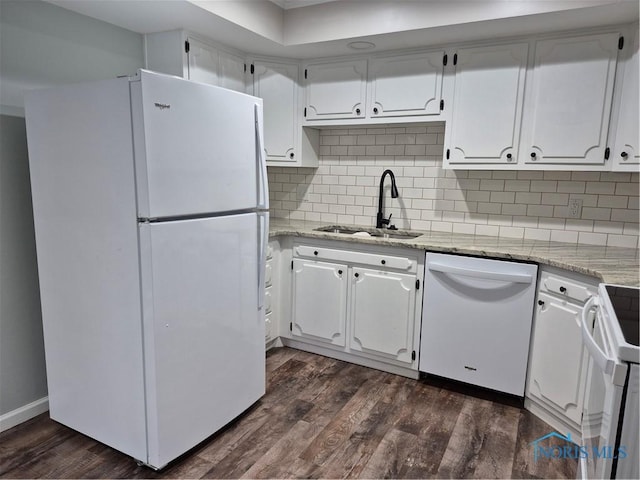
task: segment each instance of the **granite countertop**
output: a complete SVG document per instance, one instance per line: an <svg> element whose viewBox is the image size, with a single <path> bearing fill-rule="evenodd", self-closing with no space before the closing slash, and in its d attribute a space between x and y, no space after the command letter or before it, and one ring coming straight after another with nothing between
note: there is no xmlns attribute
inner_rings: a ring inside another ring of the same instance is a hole
<svg viewBox="0 0 640 480"><path fill-rule="evenodd" d="M270 238L283 235L334 240L357 243L412 248L437 252L465 254L494 258L530 261L596 277L607 283L634 286L640 286L640 262L638 249L583 245L546 241L503 238L486 236L414 230L421 236L410 239L399 239L355 236L337 233L316 231L317 228L334 225L329 223L270 218Z"/></svg>

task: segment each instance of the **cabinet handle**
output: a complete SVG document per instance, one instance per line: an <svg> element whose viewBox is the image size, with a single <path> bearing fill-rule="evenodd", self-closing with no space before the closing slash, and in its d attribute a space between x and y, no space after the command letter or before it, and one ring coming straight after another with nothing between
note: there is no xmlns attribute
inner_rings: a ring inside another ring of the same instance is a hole
<svg viewBox="0 0 640 480"><path fill-rule="evenodd" d="M373 113L376 114L378 113L378 108L376 107L373 108Z"/></svg>
<svg viewBox="0 0 640 480"><path fill-rule="evenodd" d="M356 110L356 114L359 115L360 115L361 111L360 108L357 108Z"/></svg>
<svg viewBox="0 0 640 480"><path fill-rule="evenodd" d="M545 302L541 300L537 300L539 301L537 302L539 306L543 306Z"/></svg>
<svg viewBox="0 0 640 480"><path fill-rule="evenodd" d="M294 152L290 153L289 157L292 159L294 158L294 153L292 153Z"/></svg>
<svg viewBox="0 0 640 480"><path fill-rule="evenodd" d="M314 251L314 255L318 256L316 255L318 255L318 251Z"/></svg>
<svg viewBox="0 0 640 480"><path fill-rule="evenodd" d="M384 265L386 264L386 260L382 259L384 260L381 260L381 264Z"/></svg>
<svg viewBox="0 0 640 480"><path fill-rule="evenodd" d="M626 159L628 156L627 152L623 152L625 151L621 152L621 154L620 154L623 159Z"/></svg>
<svg viewBox="0 0 640 480"><path fill-rule="evenodd" d="M537 153L533 152L530 154L531 158L535 160L536 156L536 154Z"/></svg>
<svg viewBox="0 0 640 480"><path fill-rule="evenodd" d="M509 152L506 156L507 160L510 161L512 160L512 154L510 153Z"/></svg>
<svg viewBox="0 0 640 480"><path fill-rule="evenodd" d="M560 286L562 287L559 287L559 291L562 293L565 293L566 292L566 288L564 286Z"/></svg>
<svg viewBox="0 0 640 480"><path fill-rule="evenodd" d="M357 279L359 277L359 273L355 273L354 275Z"/></svg>
<svg viewBox="0 0 640 480"><path fill-rule="evenodd" d="M338 274L341 275L342 275L343 271L342 270L338 270Z"/></svg>

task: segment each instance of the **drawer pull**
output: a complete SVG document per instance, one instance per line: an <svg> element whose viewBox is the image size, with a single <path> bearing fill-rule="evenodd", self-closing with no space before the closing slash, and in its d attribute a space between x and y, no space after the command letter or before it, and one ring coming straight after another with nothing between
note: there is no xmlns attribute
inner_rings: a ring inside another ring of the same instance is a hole
<svg viewBox="0 0 640 480"><path fill-rule="evenodd" d="M559 290L561 293L565 293L566 292L566 288L564 286L560 286L559 289Z"/></svg>
<svg viewBox="0 0 640 480"><path fill-rule="evenodd" d="M359 277L359 273L355 273L354 275L357 279Z"/></svg>
<svg viewBox="0 0 640 480"><path fill-rule="evenodd" d="M381 260L381 264L384 265L386 264L386 260L382 259L384 260Z"/></svg>
<svg viewBox="0 0 640 480"><path fill-rule="evenodd" d="M342 275L343 271L342 270L338 270L338 274L341 275Z"/></svg>
<svg viewBox="0 0 640 480"><path fill-rule="evenodd" d="M318 250L314 251L314 255L317 256L318 255L318 251L316 251Z"/></svg>
<svg viewBox="0 0 640 480"><path fill-rule="evenodd" d="M537 300L539 301L537 302L539 306L542 306L546 303L545 302L541 300Z"/></svg>
<svg viewBox="0 0 640 480"><path fill-rule="evenodd" d="M477 369L473 367L467 366L465 364L464 368L471 371L477 371Z"/></svg>

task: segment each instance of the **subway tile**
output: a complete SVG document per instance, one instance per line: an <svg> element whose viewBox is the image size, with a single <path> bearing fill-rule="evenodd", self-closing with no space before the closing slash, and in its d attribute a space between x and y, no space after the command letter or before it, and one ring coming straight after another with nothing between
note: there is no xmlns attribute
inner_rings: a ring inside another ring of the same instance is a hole
<svg viewBox="0 0 640 480"><path fill-rule="evenodd" d="M476 226L472 224L462 223L454 223L453 226L453 233L470 234L475 234L476 232Z"/></svg>
<svg viewBox="0 0 640 480"><path fill-rule="evenodd" d="M525 239L536 240L549 241L551 238L551 230L542 229L536 228L525 228L524 237Z"/></svg>
<svg viewBox="0 0 640 480"><path fill-rule="evenodd" d="M530 188L530 181L526 180L506 180L504 190L507 191L524 192L528 192Z"/></svg>
<svg viewBox="0 0 640 480"><path fill-rule="evenodd" d="M489 202L491 193L490 191L478 191L472 190L474 191L467 191L467 198L469 201L480 202Z"/></svg>
<svg viewBox="0 0 640 480"><path fill-rule="evenodd" d="M628 235L636 235L636 236L640 234L639 226L638 223L625 223L623 229L623 234Z"/></svg>
<svg viewBox="0 0 640 480"><path fill-rule="evenodd" d="M365 128L349 128L347 132L348 132L349 135L366 135L367 131L367 129Z"/></svg>
<svg viewBox="0 0 640 480"><path fill-rule="evenodd" d="M395 144L409 145L417 143L416 142L416 135L414 134L408 134L405 133L401 134L397 134L395 137Z"/></svg>
<svg viewBox="0 0 640 480"><path fill-rule="evenodd" d="M347 151L347 155L352 156L365 156L366 154L366 147L364 146L349 146Z"/></svg>
<svg viewBox="0 0 640 480"><path fill-rule="evenodd" d="M483 179L480 183L480 190L488 190L493 192L498 191L503 191L505 182L504 180L495 180Z"/></svg>
<svg viewBox="0 0 640 480"><path fill-rule="evenodd" d="M338 204L343 205L354 205L355 203L355 196L349 195L338 195Z"/></svg>
<svg viewBox="0 0 640 480"><path fill-rule="evenodd" d="M415 126L411 127L406 127L406 133L409 134L422 134L427 132L427 127L421 126Z"/></svg>
<svg viewBox="0 0 640 480"><path fill-rule="evenodd" d="M476 225L475 232L476 236L477 235L498 236L500 232L500 227L493 225Z"/></svg>
<svg viewBox="0 0 640 480"><path fill-rule="evenodd" d="M563 193L543 193L540 203L544 205L562 205L567 206L569 199L569 194Z"/></svg>
<svg viewBox="0 0 640 480"><path fill-rule="evenodd" d="M624 222L599 221L594 221L594 226L593 231L597 233L623 234Z"/></svg>
<svg viewBox="0 0 640 480"><path fill-rule="evenodd" d="M515 171L497 170L492 172L492 177L493 179L502 180L515 180L517 177L517 172Z"/></svg>
<svg viewBox="0 0 640 480"><path fill-rule="evenodd" d="M354 135L343 135L339 137L339 145L348 145L346 146L352 145L356 145L356 141L357 137Z"/></svg>
<svg viewBox="0 0 640 480"><path fill-rule="evenodd" d="M574 244L578 242L578 233L580 233L576 231L556 230L551 230L551 236L550 240L559 242L572 243Z"/></svg>
<svg viewBox="0 0 640 480"><path fill-rule="evenodd" d="M321 135L320 138L320 144L323 145L339 145L339 141L340 137L336 135Z"/></svg>
<svg viewBox="0 0 640 480"><path fill-rule="evenodd" d="M366 133L369 135L377 135L384 134L386 130L384 127L370 127L372 128L367 128L367 129Z"/></svg>
<svg viewBox="0 0 640 480"><path fill-rule="evenodd" d="M431 223L430 221L422 220L413 220L412 223L412 228L420 230L428 231L431 230Z"/></svg>
<svg viewBox="0 0 640 480"><path fill-rule="evenodd" d="M332 213L322 213L321 216L321 222L337 223L337 215Z"/></svg>
<svg viewBox="0 0 640 480"><path fill-rule="evenodd" d="M404 134L406 130L405 127L388 127L386 128L385 129L385 133L390 134Z"/></svg>
<svg viewBox="0 0 640 480"><path fill-rule="evenodd" d="M426 155L426 146L424 145L406 145L405 148L405 155L409 155L420 156Z"/></svg>
<svg viewBox="0 0 640 480"><path fill-rule="evenodd" d="M432 221L431 224L431 231L446 232L452 232L453 228L453 224L450 222Z"/></svg>
<svg viewBox="0 0 640 480"><path fill-rule="evenodd" d="M565 221L565 230L584 231L589 231L589 232L593 231L593 220L571 219L567 218Z"/></svg>
<svg viewBox="0 0 640 480"><path fill-rule="evenodd" d="M333 175L346 175L347 173L347 166L333 165L331 166L330 167L330 174Z"/></svg>
<svg viewBox="0 0 640 480"><path fill-rule="evenodd" d="M443 153L443 148L442 144L439 144L435 145L426 145L425 151L425 155L430 156L437 156L441 157Z"/></svg>
<svg viewBox="0 0 640 480"><path fill-rule="evenodd" d="M605 246L607 242L607 234L596 233L586 232L578 232L578 243Z"/></svg>
<svg viewBox="0 0 640 480"><path fill-rule="evenodd" d="M331 146L331 155L335 155L337 156L344 155L348 155L348 146L342 146L338 145L340 146Z"/></svg>
<svg viewBox="0 0 640 480"><path fill-rule="evenodd" d="M346 208L346 214L353 215L359 215L359 216L363 215L363 207L359 205L347 205Z"/></svg>
<svg viewBox="0 0 640 480"><path fill-rule="evenodd" d="M491 179L492 177L492 172L490 171L478 170L473 170L468 172L468 177L466 178L475 179Z"/></svg>
<svg viewBox="0 0 640 480"><path fill-rule="evenodd" d="M368 156L372 156L383 155L384 153L384 145L369 145L365 147L365 154Z"/></svg>
<svg viewBox="0 0 640 480"><path fill-rule="evenodd" d="M354 224L354 218L356 218L352 215L341 214L343 215L337 215L337 223L342 224Z"/></svg>
<svg viewBox="0 0 640 480"><path fill-rule="evenodd" d="M499 203L514 203L515 199L515 192L501 192L491 191L490 202Z"/></svg>
<svg viewBox="0 0 640 480"><path fill-rule="evenodd" d="M338 176L338 183L341 185L355 185L357 177L353 176L346 175L342 176Z"/></svg>
<svg viewBox="0 0 640 480"><path fill-rule="evenodd" d="M558 191L557 181L545 180L531 180L530 191L533 192L554 192Z"/></svg>
<svg viewBox="0 0 640 480"><path fill-rule="evenodd" d="M638 248L638 237L630 235L624 235L609 234L607 237L607 246L619 247L628 248Z"/></svg>
<svg viewBox="0 0 640 480"><path fill-rule="evenodd" d="M501 213L501 204L496 203L492 203L478 202L478 210L477 208L478 213L494 214L498 214Z"/></svg>
<svg viewBox="0 0 640 480"><path fill-rule="evenodd" d="M389 155L393 156L398 155L404 155L405 153L405 149L404 145L385 145L384 148L384 155Z"/></svg>
<svg viewBox="0 0 640 480"><path fill-rule="evenodd" d="M542 229L559 230L564 230L565 226L565 218L538 217L538 227Z"/></svg>
<svg viewBox="0 0 640 480"><path fill-rule="evenodd" d="M627 208L628 204L628 197L626 196L602 195L599 195L598 200L598 207L619 208Z"/></svg>
<svg viewBox="0 0 640 480"><path fill-rule="evenodd" d="M458 180L458 184L460 188L466 191L478 191L480 188L480 180L478 179L460 178Z"/></svg>
<svg viewBox="0 0 640 480"><path fill-rule="evenodd" d="M616 187L616 182L586 182L586 188L585 193L592 194L614 194Z"/></svg>
<svg viewBox="0 0 640 480"><path fill-rule="evenodd" d="M531 228L538 227L538 218L529 216L513 216L511 224L515 227L522 227Z"/></svg>
<svg viewBox="0 0 640 480"><path fill-rule="evenodd" d="M639 219L638 210L622 209L611 209L611 221L633 222L638 223Z"/></svg>
<svg viewBox="0 0 640 480"><path fill-rule="evenodd" d="M589 220L609 220L611 216L611 208L601 208L587 207L583 207L581 218Z"/></svg>
<svg viewBox="0 0 640 480"><path fill-rule="evenodd" d="M569 194L569 199L581 199L583 202L583 207L596 207L598 200L598 195L588 194Z"/></svg>
<svg viewBox="0 0 640 480"><path fill-rule="evenodd" d="M571 172L569 171L543 171L543 179L546 180L571 180Z"/></svg>
<svg viewBox="0 0 640 480"><path fill-rule="evenodd" d="M356 145L361 145L365 146L370 145L375 145L376 136L374 135L358 135L356 138Z"/></svg>
<svg viewBox="0 0 640 480"><path fill-rule="evenodd" d="M500 226L499 232L499 236L503 237L512 238L524 238L524 228L520 227Z"/></svg>
<svg viewBox="0 0 640 480"><path fill-rule="evenodd" d="M304 219L304 220L309 221L320 221L321 219L321 214L317 212L305 212Z"/></svg>
<svg viewBox="0 0 640 480"><path fill-rule="evenodd" d="M489 214L488 217L488 224L503 226L511 226L512 224L512 216L506 215L497 215Z"/></svg>
<svg viewBox="0 0 640 480"><path fill-rule="evenodd" d="M483 224L487 224L488 222L488 216L489 215L480 213L474 212L470 212L465 214L465 221L468 222L473 223L477 225Z"/></svg>
<svg viewBox="0 0 640 480"><path fill-rule="evenodd" d="M465 200L463 201L455 201L454 204L454 210L462 212L469 213L477 212L478 205L477 202L470 202Z"/></svg>
<svg viewBox="0 0 640 480"><path fill-rule="evenodd" d="M345 214L346 212L346 206L344 205L329 205L329 213L341 214Z"/></svg>
<svg viewBox="0 0 640 480"><path fill-rule="evenodd" d="M549 205L527 205L527 215L531 216L540 217L552 217L554 214L554 207Z"/></svg>
<svg viewBox="0 0 640 480"><path fill-rule="evenodd" d="M631 173L623 172L601 172L600 176L600 180L606 182L631 182Z"/></svg>
<svg viewBox="0 0 640 480"><path fill-rule="evenodd" d="M419 210L429 210L433 209L434 202L433 200L421 199L412 199L411 202L411 208Z"/></svg>
<svg viewBox="0 0 640 480"><path fill-rule="evenodd" d="M525 171L518 171L517 173L517 177L518 179L527 180L542 180L543 178L543 172L541 171L529 171L523 170Z"/></svg>
<svg viewBox="0 0 640 480"><path fill-rule="evenodd" d="M640 191L638 183L616 183L615 192L616 195L623 195L636 196L640 195Z"/></svg>
<svg viewBox="0 0 640 480"><path fill-rule="evenodd" d="M437 133L426 133L424 134L417 134L415 137L415 142L416 144L425 145L433 145L439 143L437 142L438 138Z"/></svg>
<svg viewBox="0 0 640 480"><path fill-rule="evenodd" d="M600 180L600 172L583 172L577 171L575 172L571 172L571 180L582 181L592 182L596 182Z"/></svg>
<svg viewBox="0 0 640 480"><path fill-rule="evenodd" d="M637 197L630 196L628 199L628 204L627 208L632 210L636 210L640 209L640 206L639 197L635 196Z"/></svg>
<svg viewBox="0 0 640 480"><path fill-rule="evenodd" d="M378 145L394 145L395 143L395 135L389 134L385 134L383 135L376 135L375 138L375 144Z"/></svg>
<svg viewBox="0 0 640 480"><path fill-rule="evenodd" d="M501 213L508 215L526 215L527 211L527 206L520 204L503 204L502 207Z"/></svg>

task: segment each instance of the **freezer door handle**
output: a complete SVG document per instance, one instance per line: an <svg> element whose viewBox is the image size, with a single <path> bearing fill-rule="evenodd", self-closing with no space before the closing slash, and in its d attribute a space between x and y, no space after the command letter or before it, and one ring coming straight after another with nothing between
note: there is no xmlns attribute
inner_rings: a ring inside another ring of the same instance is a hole
<svg viewBox="0 0 640 480"><path fill-rule="evenodd" d="M533 280L533 276L529 274L515 273L505 273L490 271L486 271L469 268L461 267L430 261L429 260L427 267L429 270L448 274L461 275L471 277L515 283L521 283L530 284Z"/></svg>
<svg viewBox="0 0 640 480"><path fill-rule="evenodd" d="M263 127L262 121L263 123L262 105L254 104L254 111L256 135L258 171L258 209L268 210L269 206L268 184L267 173Z"/></svg>
<svg viewBox="0 0 640 480"><path fill-rule="evenodd" d="M266 212L260 212L257 214L258 222L258 289L258 309L262 309L264 305L265 289L266 254L267 248L269 225L269 214Z"/></svg>

